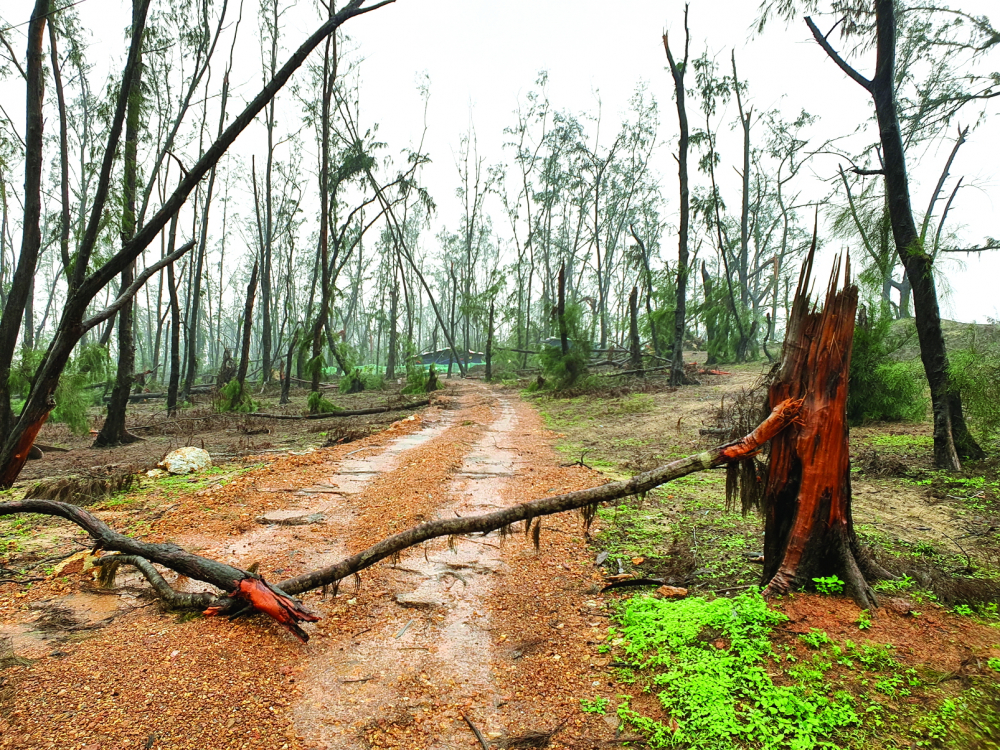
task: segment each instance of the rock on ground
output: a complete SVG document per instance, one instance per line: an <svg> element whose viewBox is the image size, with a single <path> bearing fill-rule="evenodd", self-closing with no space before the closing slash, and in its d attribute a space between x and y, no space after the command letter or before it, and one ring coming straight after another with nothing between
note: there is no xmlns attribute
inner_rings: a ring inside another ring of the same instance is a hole
<svg viewBox="0 0 1000 750"><path fill-rule="evenodd" d="M159 466L172 474L187 474L200 471L212 465L211 457L206 450L194 447L183 447L167 454Z"/></svg>

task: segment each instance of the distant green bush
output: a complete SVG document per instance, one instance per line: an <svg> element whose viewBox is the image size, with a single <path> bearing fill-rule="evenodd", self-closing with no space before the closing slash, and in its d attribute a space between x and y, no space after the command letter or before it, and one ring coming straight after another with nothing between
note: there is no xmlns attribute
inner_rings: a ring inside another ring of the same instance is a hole
<svg viewBox="0 0 1000 750"><path fill-rule="evenodd" d="M914 365L893 360L891 356L901 343L892 335L892 318L887 306L877 304L868 309L860 307L853 341L847 410L848 421L853 425L874 421L907 421L924 419L928 401L924 395L924 380L916 374Z"/></svg>
<svg viewBox="0 0 1000 750"><path fill-rule="evenodd" d="M385 390L385 376L381 373L364 373L362 377L365 390Z"/></svg>
<svg viewBox="0 0 1000 750"><path fill-rule="evenodd" d="M351 394L361 392L365 390L365 379L361 370L355 367L342 377L339 383L339 392L343 394Z"/></svg>
<svg viewBox="0 0 1000 750"><path fill-rule="evenodd" d="M995 442L1000 436L1000 348L985 346L977 341L967 348L949 353L951 387L962 396L963 412L975 437L983 444Z"/></svg>
<svg viewBox="0 0 1000 750"><path fill-rule="evenodd" d="M307 403L311 414L326 414L341 410L343 409L324 397L320 391L313 391L308 395Z"/></svg>
<svg viewBox="0 0 1000 750"><path fill-rule="evenodd" d="M592 344L584 332L582 308L578 305L567 304L564 313L569 342L568 352L564 355L560 345L551 346L543 345L538 358L546 388L558 391L565 390L577 384L580 378L586 374Z"/></svg>
<svg viewBox="0 0 1000 750"><path fill-rule="evenodd" d="M259 403L253 400L245 388L244 388L239 402L234 404L234 400L240 392L239 382L234 378L227 383L220 389L218 398L215 401L215 409L219 412L229 412L234 411L242 413L250 413L259 410Z"/></svg>
<svg viewBox="0 0 1000 750"><path fill-rule="evenodd" d="M440 389L440 385L434 365L431 365L429 369L425 371L421 365L410 363L407 367L407 382L401 392L408 395L426 393Z"/></svg>

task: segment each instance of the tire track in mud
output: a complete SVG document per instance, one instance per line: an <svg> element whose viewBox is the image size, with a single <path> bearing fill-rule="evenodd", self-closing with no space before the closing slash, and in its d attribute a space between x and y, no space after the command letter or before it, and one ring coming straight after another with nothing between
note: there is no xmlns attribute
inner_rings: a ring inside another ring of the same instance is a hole
<svg viewBox="0 0 1000 750"><path fill-rule="evenodd" d="M327 606L330 622L342 617L357 629L355 636L321 639L311 646L299 679L303 697L293 709L292 720L306 747L320 749L368 747L386 731L410 737L414 747L445 748L467 743L471 735L458 716L457 706L475 706L477 718L497 727L496 709L502 702L491 678L492 639L487 605L491 592L503 574L500 546L496 536L455 539L450 550L442 539L421 550L411 550L394 566L383 566L365 583L366 595L344 595ZM485 513L500 507L501 488L515 472L517 456L499 445L510 443L518 425L514 409L506 398L497 398L474 386L460 386L461 408L454 421L484 411L474 401L490 401L490 422L446 475L439 478L429 493L439 498L429 516L434 518Z"/></svg>

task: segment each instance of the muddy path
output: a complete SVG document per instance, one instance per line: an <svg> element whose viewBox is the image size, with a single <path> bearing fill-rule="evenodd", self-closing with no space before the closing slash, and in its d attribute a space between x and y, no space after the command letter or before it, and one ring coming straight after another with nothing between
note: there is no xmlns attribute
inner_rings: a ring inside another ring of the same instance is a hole
<svg viewBox="0 0 1000 750"><path fill-rule="evenodd" d="M588 555L581 518L567 514L544 519L539 550L522 533L502 541L498 534L432 542L363 573L359 582L345 581L338 592L309 592L304 602L322 616L304 646L264 619L175 621L135 596L142 583L133 577L119 578L117 597L90 593L86 576L62 580L49 603L87 596L117 602L117 617L84 635L42 638L31 651L32 665L12 668L0 724L0 747L133 748L432 748L469 747L478 744L466 718L489 740L560 729L551 748L614 738L614 728L601 717L580 713L578 700L610 691L607 663L595 650L608 625L596 586L600 577ZM211 493L170 506L149 538L170 537L199 553L242 566L259 563L261 573L273 581L333 562L397 531L433 518L479 513L604 481L602 475L579 466L562 466L538 415L514 394L470 381L451 385L439 403L398 435L351 450L301 459L302 466L275 464L242 475L216 510ZM31 630L38 618L25 607L3 611L6 632ZM50 700L73 695L72 710L56 710ZM198 590L192 582L174 581L180 587Z"/></svg>

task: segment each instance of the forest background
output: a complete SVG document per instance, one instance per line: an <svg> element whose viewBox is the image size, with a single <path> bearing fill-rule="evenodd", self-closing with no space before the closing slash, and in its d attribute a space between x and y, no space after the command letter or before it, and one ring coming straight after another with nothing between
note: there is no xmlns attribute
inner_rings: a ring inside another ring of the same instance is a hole
<svg viewBox="0 0 1000 750"><path fill-rule="evenodd" d="M346 25L335 46L315 53L232 146L179 212L175 241L194 240L194 248L175 265L173 285L164 269L134 298L135 371L166 382L171 330L177 328L181 396L240 349L247 286L260 266L249 353L253 381L280 370L290 348L296 376L315 380L322 367L372 366L395 378L409 353L444 348L481 351L489 337L491 301L498 344L530 352L558 331L553 316L559 267L565 263L568 302L578 306L580 333L601 349L627 345L629 292L640 290L644 339L658 355L668 356L675 292L677 219L674 91L660 35L667 30L677 57L683 48L685 5L635 1L613 11L597 3L553 4L406 1ZM881 177L851 172L877 169L876 132L868 97L827 58L798 18L756 30L757 7L735 3L696 3L689 16L692 213L688 332L691 341L722 361L758 355L762 341L780 341L787 302L819 208L821 245L829 251L850 248L873 300L887 298L893 315L908 314L898 286L904 282L881 218ZM313 5L251 0L246 2L150 4L137 128L136 176L149 214L220 129L220 104L228 98L226 125L327 13ZM128 43L130 4L86 0L53 15L65 91L70 197L60 202L58 110L55 86L46 81L41 254L21 333L23 351L39 351L51 337L67 294L66 263L80 243ZM987 98L969 103L958 115L921 120L922 100L943 80L916 40L944 27L901 23L901 98L913 201L920 220L962 125L971 127L927 222L940 250L994 245L995 127ZM2 21L4 40L0 180L5 210L0 235L0 285L6 297L19 244L25 123L21 100L27 24L7 11ZM937 276L945 315L970 322L998 317L991 281L1000 269L995 253L975 253L960 265L941 251ZM121 235L122 161L117 162L95 258L110 256ZM322 211L320 141L324 58L330 94L328 212ZM106 375L122 350L110 319L81 339L110 347ZM968 86L988 86L995 39L955 72L988 74ZM141 256L148 267L173 247L165 232ZM111 305L119 285L111 283L93 300L92 311ZM189 109L170 144L166 143L189 86ZM68 254L60 254L63 201L69 216ZM989 4L969 2L959 18L971 22ZM19 366L27 386L36 360L25 354ZM515 351L501 367L526 366L528 355ZM859 48L856 61L864 71L872 51ZM333 244L321 262L324 232Z"/></svg>

